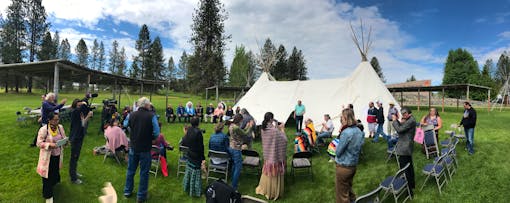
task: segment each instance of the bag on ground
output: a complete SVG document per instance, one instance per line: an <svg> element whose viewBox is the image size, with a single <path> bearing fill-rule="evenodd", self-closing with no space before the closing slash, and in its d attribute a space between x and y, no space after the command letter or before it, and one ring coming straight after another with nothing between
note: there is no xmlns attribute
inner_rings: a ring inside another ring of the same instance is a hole
<svg viewBox="0 0 510 203"><path fill-rule="evenodd" d="M206 189L206 203L241 203L241 194L237 191L232 188L232 187L221 180L219 180L211 183Z"/></svg>

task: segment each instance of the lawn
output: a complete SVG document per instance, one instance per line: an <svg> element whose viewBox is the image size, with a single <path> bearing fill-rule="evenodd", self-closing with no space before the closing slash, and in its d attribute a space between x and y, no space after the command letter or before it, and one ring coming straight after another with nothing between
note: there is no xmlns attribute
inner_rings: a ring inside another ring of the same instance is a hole
<svg viewBox="0 0 510 203"><path fill-rule="evenodd" d="M458 149L459 168L452 181L444 187L443 194L439 195L435 183L429 180L423 191L418 191L425 179L421 172L422 167L431 161L426 159L419 149L420 145L415 145L414 160L417 187L414 202L502 202L507 199L510 188L510 163L507 158L510 151L510 134L507 128L510 117L510 112L493 112L489 114L486 110L479 109L478 114L478 123L475 133L476 154L470 157L464 149L464 142L460 143ZM40 95L12 94L0 94L0 114L5 116L0 117L0 155L1 159L0 170L0 202L44 202L41 193L41 178L35 171L39 149L28 147L39 127L35 124L24 127L17 126L15 112L26 106L35 107L40 104ZM85 139L77 171L84 175L82 185L71 184L68 175L69 149L65 150L64 166L61 170L62 182L55 187L55 202L95 202L101 194L101 189L104 182L111 182L117 191L120 202L135 202L136 198L125 199L122 194L125 179L126 165L119 165L110 158L103 164L103 157L91 154L93 147L105 144L103 136L98 134L99 117L93 119L89 127L89 133ZM334 164L329 162L324 147L319 154L314 154L313 161L314 182L307 178L298 178L293 181L290 175L286 176L285 194L277 202L334 202ZM358 166L353 188L356 194L361 195L375 189L382 180L397 171L397 163L393 160L385 164L386 146L385 142L371 143L367 139L363 149L365 155ZM166 177L151 177L149 183L149 202L204 202L206 198L191 198L184 193L182 187L182 176L176 178L177 151L170 151L168 155L168 166L170 175ZM163 124L162 130L166 138L175 147L182 136L183 123ZM261 196L255 195L255 188L258 183L258 177L247 174L241 174L239 192L265 199ZM462 111L452 108L441 114L445 126L458 122ZM174 105L190 100L194 102L201 101L203 105L206 101L193 96L179 94L171 94L169 101ZM164 115L165 96L154 96L153 101L160 115ZM288 126L288 158L293 151L293 126ZM204 140L206 147L213 128L212 124L204 124L200 127L206 129ZM59 98L68 98L69 102L83 94L62 94ZM260 139L254 143L254 149L261 152ZM414 113L418 119L427 112L423 111ZM94 102L99 102L110 94L103 94ZM65 130L69 133L69 123L63 123ZM447 138L442 129L440 140ZM123 104L133 101L123 99ZM135 181L135 191L139 182ZM138 97L131 95L132 99Z"/></svg>

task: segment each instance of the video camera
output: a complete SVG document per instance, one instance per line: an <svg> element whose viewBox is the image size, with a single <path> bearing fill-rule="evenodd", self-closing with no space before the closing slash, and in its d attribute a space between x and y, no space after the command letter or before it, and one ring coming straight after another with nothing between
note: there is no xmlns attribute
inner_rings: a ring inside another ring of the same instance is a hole
<svg viewBox="0 0 510 203"><path fill-rule="evenodd" d="M94 98L98 97L98 94L96 93L92 93L94 94L87 93L83 99L81 100L86 103L85 108L86 106L85 112L88 113L88 111L92 111L96 108L91 106L92 104L93 97Z"/></svg>
<svg viewBox="0 0 510 203"><path fill-rule="evenodd" d="M106 99L102 101L104 106L113 106L117 104L117 100L113 99Z"/></svg>

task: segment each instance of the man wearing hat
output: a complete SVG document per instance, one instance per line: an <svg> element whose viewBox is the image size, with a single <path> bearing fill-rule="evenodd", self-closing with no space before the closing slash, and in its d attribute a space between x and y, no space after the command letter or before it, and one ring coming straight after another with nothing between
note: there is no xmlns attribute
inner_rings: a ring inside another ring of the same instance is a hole
<svg viewBox="0 0 510 203"><path fill-rule="evenodd" d="M460 125L464 126L467 141L466 143L468 150L469 155L475 154L474 153L474 129L476 125L477 115L475 109L473 108L472 107L470 103L466 101L465 103L464 101L464 109L465 109Z"/></svg>
<svg viewBox="0 0 510 203"><path fill-rule="evenodd" d="M393 123L392 115L396 115L397 119L399 118L398 111L396 107L394 106L394 102L389 102L389 108L387 118L388 119L387 134L388 135L390 136L395 134L395 130L392 125Z"/></svg>

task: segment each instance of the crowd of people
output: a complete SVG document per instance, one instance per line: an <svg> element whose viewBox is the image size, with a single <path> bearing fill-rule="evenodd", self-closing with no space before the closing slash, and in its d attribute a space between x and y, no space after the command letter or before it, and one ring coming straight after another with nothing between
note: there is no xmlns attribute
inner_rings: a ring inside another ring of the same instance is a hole
<svg viewBox="0 0 510 203"><path fill-rule="evenodd" d="M185 122L190 124L184 128L184 135L179 145L188 147L186 168L182 184L184 191L191 196L202 196L202 174L207 171L203 131L198 127L202 123L215 123L214 131L210 137L208 149L228 153L230 159L210 159L215 164L231 162L231 186L237 191L239 184L241 171L243 164L242 149L251 149L256 129L256 122L246 109L237 108L234 112L231 106L227 106L222 102L215 107L211 104L204 109L199 102L196 107L190 101L184 106L180 103L175 112L170 104L165 111L166 122ZM125 152L128 165L123 193L125 197L131 197L134 189L134 174L140 167L140 180L136 195L138 202L147 200L149 172L154 154L150 153L153 146L159 147L161 156L166 159L166 150L173 150L161 132L161 124L153 104L143 96L131 107L124 108L121 113L114 112L106 118L108 120L103 127L107 148L115 152ZM298 101L293 116L296 121L296 137L294 141L294 152L310 151L319 146L324 146L328 144L325 139L333 138L328 147L327 151L335 165L336 176L335 180L336 202L353 202L356 198L352 186L365 136L361 122L355 115L352 104L341 110L339 135L333 139L334 126L330 114L325 114L321 129L317 132L311 119L305 117L306 110L302 101ZM60 171L63 161L62 150L71 143L71 154L69 164L70 181L75 184L82 184L81 174L77 172L77 165L84 138L87 133L88 123L93 114L87 99L74 99L70 108L71 121L69 138L67 138L63 126L59 124L59 110L67 102L64 98L58 105L54 94L50 93L44 97L41 113L41 126L38 132L35 143L40 149L37 171L42 178L43 188L43 197L49 202L53 201L53 186L61 181ZM382 102L376 102L377 107L370 101L366 117L369 131L369 138L373 138L372 142L378 142L379 135L387 141L389 147L395 145L400 167L410 163L410 167L405 172L412 193L415 186L412 154L414 145L413 140L415 133L417 122L409 108L404 107L398 112L393 103L389 104L388 117L384 116ZM284 179L286 167L288 141L285 132L285 122L276 121L272 112L266 112L260 130L260 134L264 161L258 186L254 189L257 193L271 200L276 200L284 194ZM474 154L473 144L474 130L476 123L476 112L467 101L461 124L465 128L469 153ZM436 109L432 108L419 122L423 125L432 125L437 133L442 126L442 121ZM384 122L388 122L387 135L383 130Z"/></svg>

